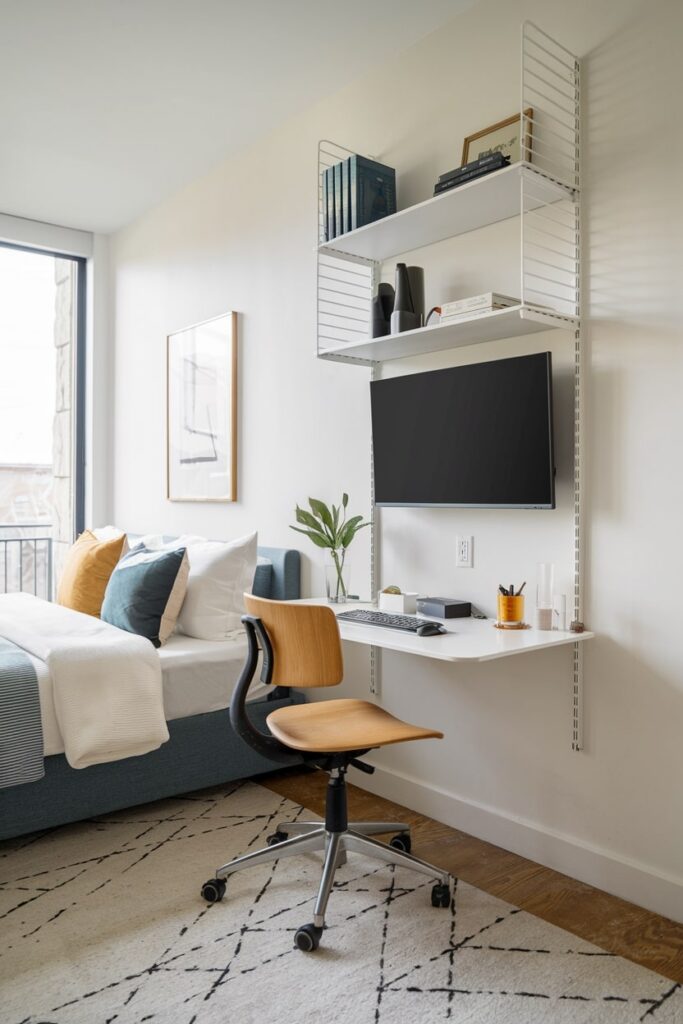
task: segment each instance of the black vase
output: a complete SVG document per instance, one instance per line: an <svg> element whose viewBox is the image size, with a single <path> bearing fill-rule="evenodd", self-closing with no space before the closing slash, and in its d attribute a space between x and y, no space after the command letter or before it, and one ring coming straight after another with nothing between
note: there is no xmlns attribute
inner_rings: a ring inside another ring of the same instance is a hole
<svg viewBox="0 0 683 1024"><path fill-rule="evenodd" d="M372 303L371 336L374 338L384 336L388 334L390 329L390 320L394 305L395 294L394 289L389 283L380 283L378 287L378 292Z"/></svg>
<svg viewBox="0 0 683 1024"><path fill-rule="evenodd" d="M405 263L397 263L396 268L396 292L393 311L390 324L392 334L421 327L423 322L424 314L424 272L422 267L407 267Z"/></svg>
<svg viewBox="0 0 683 1024"><path fill-rule="evenodd" d="M408 266L407 270L413 306L413 312L420 317L420 326L424 325L425 306L424 268L417 266Z"/></svg>

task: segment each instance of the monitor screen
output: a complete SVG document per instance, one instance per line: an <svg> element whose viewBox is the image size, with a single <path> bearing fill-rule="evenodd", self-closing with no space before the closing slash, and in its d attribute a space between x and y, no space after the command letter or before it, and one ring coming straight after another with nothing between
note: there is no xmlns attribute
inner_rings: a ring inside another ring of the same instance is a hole
<svg viewBox="0 0 683 1024"><path fill-rule="evenodd" d="M371 400L375 488L375 500L377 505L524 508L555 508L551 356L548 352L372 381Z"/></svg>

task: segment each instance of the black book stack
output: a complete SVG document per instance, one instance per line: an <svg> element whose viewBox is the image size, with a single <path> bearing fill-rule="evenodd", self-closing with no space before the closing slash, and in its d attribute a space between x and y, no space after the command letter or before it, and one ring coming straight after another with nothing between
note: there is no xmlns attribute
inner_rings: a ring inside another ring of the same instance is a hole
<svg viewBox="0 0 683 1024"><path fill-rule="evenodd" d="M444 192L480 177L508 166L510 162L510 157L502 155L499 151L481 157L462 166L444 173L439 178L434 188L434 197Z"/></svg>
<svg viewBox="0 0 683 1024"><path fill-rule="evenodd" d="M396 212L396 175L394 169L359 155L354 155L322 172L322 202L325 240L329 241L348 231L358 228Z"/></svg>

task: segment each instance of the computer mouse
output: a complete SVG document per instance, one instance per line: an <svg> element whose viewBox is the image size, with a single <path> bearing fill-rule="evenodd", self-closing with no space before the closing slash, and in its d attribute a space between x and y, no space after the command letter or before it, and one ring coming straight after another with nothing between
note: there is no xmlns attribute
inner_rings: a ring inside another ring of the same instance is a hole
<svg viewBox="0 0 683 1024"><path fill-rule="evenodd" d="M422 624L418 627L416 632L418 636L430 636L447 633L447 630L442 626L435 622L427 622Z"/></svg>

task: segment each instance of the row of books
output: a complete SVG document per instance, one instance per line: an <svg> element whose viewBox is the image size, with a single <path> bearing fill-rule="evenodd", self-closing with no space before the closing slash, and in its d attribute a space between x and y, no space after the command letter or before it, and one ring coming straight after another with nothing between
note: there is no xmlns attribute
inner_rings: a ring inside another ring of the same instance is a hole
<svg viewBox="0 0 683 1024"><path fill-rule="evenodd" d="M450 170L439 176L434 188L434 197L444 192L487 174L507 166L510 162L510 157L497 152L493 152L469 162L458 168Z"/></svg>
<svg viewBox="0 0 683 1024"><path fill-rule="evenodd" d="M343 234L396 212L396 174L395 169L359 155L354 155L323 171L322 177L322 195L324 238L329 241Z"/></svg>
<svg viewBox="0 0 683 1024"><path fill-rule="evenodd" d="M512 297L492 292L482 294L442 304L440 318L440 325L452 323L475 316L482 316L497 310L519 305L520 300Z"/></svg>

